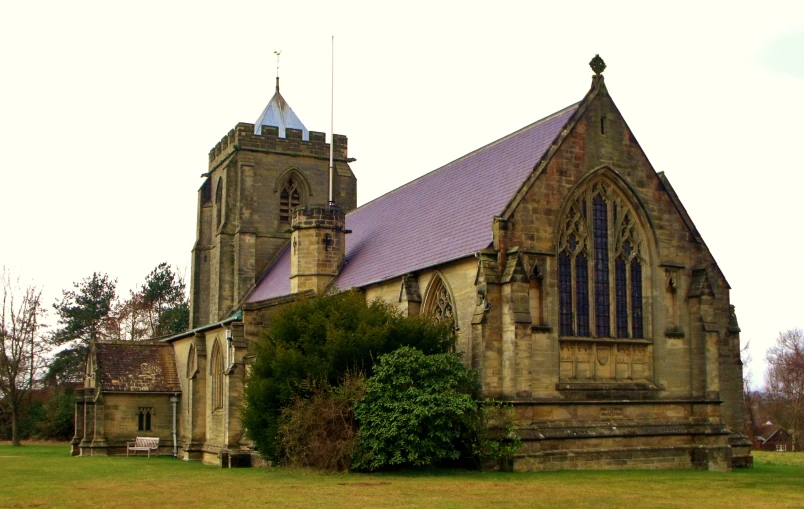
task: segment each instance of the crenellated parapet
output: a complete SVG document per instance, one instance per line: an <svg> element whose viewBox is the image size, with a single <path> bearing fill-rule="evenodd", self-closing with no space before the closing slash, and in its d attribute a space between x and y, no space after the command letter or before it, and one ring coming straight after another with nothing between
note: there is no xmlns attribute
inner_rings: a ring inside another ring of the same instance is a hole
<svg viewBox="0 0 804 509"><path fill-rule="evenodd" d="M209 151L209 169L213 169L236 150L247 150L260 152L307 156L323 159L328 159L330 154L330 144L326 142L326 134L322 132L309 131L309 140L303 140L303 133L300 129L286 128L286 137L279 137L279 127L269 126L262 126L261 134L255 134L255 125L248 123L239 123ZM348 141L346 136L335 134L333 157L339 161L348 161Z"/></svg>

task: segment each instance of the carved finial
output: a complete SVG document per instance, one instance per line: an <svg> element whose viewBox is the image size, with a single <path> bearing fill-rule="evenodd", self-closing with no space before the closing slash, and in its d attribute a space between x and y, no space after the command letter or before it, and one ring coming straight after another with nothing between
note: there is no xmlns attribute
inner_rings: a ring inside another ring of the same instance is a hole
<svg viewBox="0 0 804 509"><path fill-rule="evenodd" d="M605 69L606 65L602 58L597 53L595 56L589 63L590 66L596 75L600 75Z"/></svg>
<svg viewBox="0 0 804 509"><path fill-rule="evenodd" d="M279 92L279 62L281 51L282 50L277 50L279 51L273 51L276 56L277 61L276 72L276 92Z"/></svg>

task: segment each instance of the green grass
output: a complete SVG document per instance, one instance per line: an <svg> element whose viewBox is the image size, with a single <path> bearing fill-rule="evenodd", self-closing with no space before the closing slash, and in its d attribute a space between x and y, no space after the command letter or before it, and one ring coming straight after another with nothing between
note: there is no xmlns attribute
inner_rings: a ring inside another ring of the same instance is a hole
<svg viewBox="0 0 804 509"><path fill-rule="evenodd" d="M804 453L755 453L755 469L723 473L688 471L610 471L527 473L444 471L412 471L378 474L321 474L309 471L284 469L223 469L175 460L171 458L121 457L69 457L67 445L0 445L0 507L72 507L135 508L192 506L199 508L234 507L238 509L260 507L395 508L432 507L461 509L479 507L518 508L561 507L565 508L628 509L682 507L707 508L763 508L804 507Z"/></svg>

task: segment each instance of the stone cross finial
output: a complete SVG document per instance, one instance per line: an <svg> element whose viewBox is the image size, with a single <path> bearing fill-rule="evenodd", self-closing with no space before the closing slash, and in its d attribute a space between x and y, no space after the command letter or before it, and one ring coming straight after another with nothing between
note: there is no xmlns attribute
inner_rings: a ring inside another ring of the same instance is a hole
<svg viewBox="0 0 804 509"><path fill-rule="evenodd" d="M596 75L600 75L605 69L606 65L602 58L597 53L595 56L589 63L590 66Z"/></svg>

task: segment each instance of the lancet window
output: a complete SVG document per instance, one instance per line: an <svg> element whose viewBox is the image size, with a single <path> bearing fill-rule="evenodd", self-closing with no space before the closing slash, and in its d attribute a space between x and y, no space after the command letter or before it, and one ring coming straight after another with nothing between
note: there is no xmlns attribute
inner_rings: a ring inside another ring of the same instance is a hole
<svg viewBox="0 0 804 509"><path fill-rule="evenodd" d="M563 220L558 249L559 331L561 336L636 338L644 338L643 301L643 266L646 262L645 248L631 206L606 182L601 180L587 187L570 206Z"/></svg>
<svg viewBox="0 0 804 509"><path fill-rule="evenodd" d="M195 373L196 375L197 365L196 354L194 345L190 345L187 361L186 377L189 379L194 377Z"/></svg>
<svg viewBox="0 0 804 509"><path fill-rule="evenodd" d="M153 407L139 407L138 416L138 431L149 431L151 430Z"/></svg>
<svg viewBox="0 0 804 509"><path fill-rule="evenodd" d="M216 190L215 206L216 214L216 225L220 227L222 220L222 207L223 187L223 183L222 178L219 178L217 183Z"/></svg>
<svg viewBox="0 0 804 509"><path fill-rule="evenodd" d="M211 357L210 366L211 392L211 404L212 412L223 408L223 378L224 364L222 350L217 339L214 343Z"/></svg>
<svg viewBox="0 0 804 509"><path fill-rule="evenodd" d="M448 288L440 275L436 274L430 284L428 290L424 306L424 313L432 316L435 321L441 323L443 322L455 324L454 302Z"/></svg>
<svg viewBox="0 0 804 509"><path fill-rule="evenodd" d="M293 210L297 207L301 205L301 187L298 181L293 177L289 177L283 186L280 195L280 222L290 224Z"/></svg>

